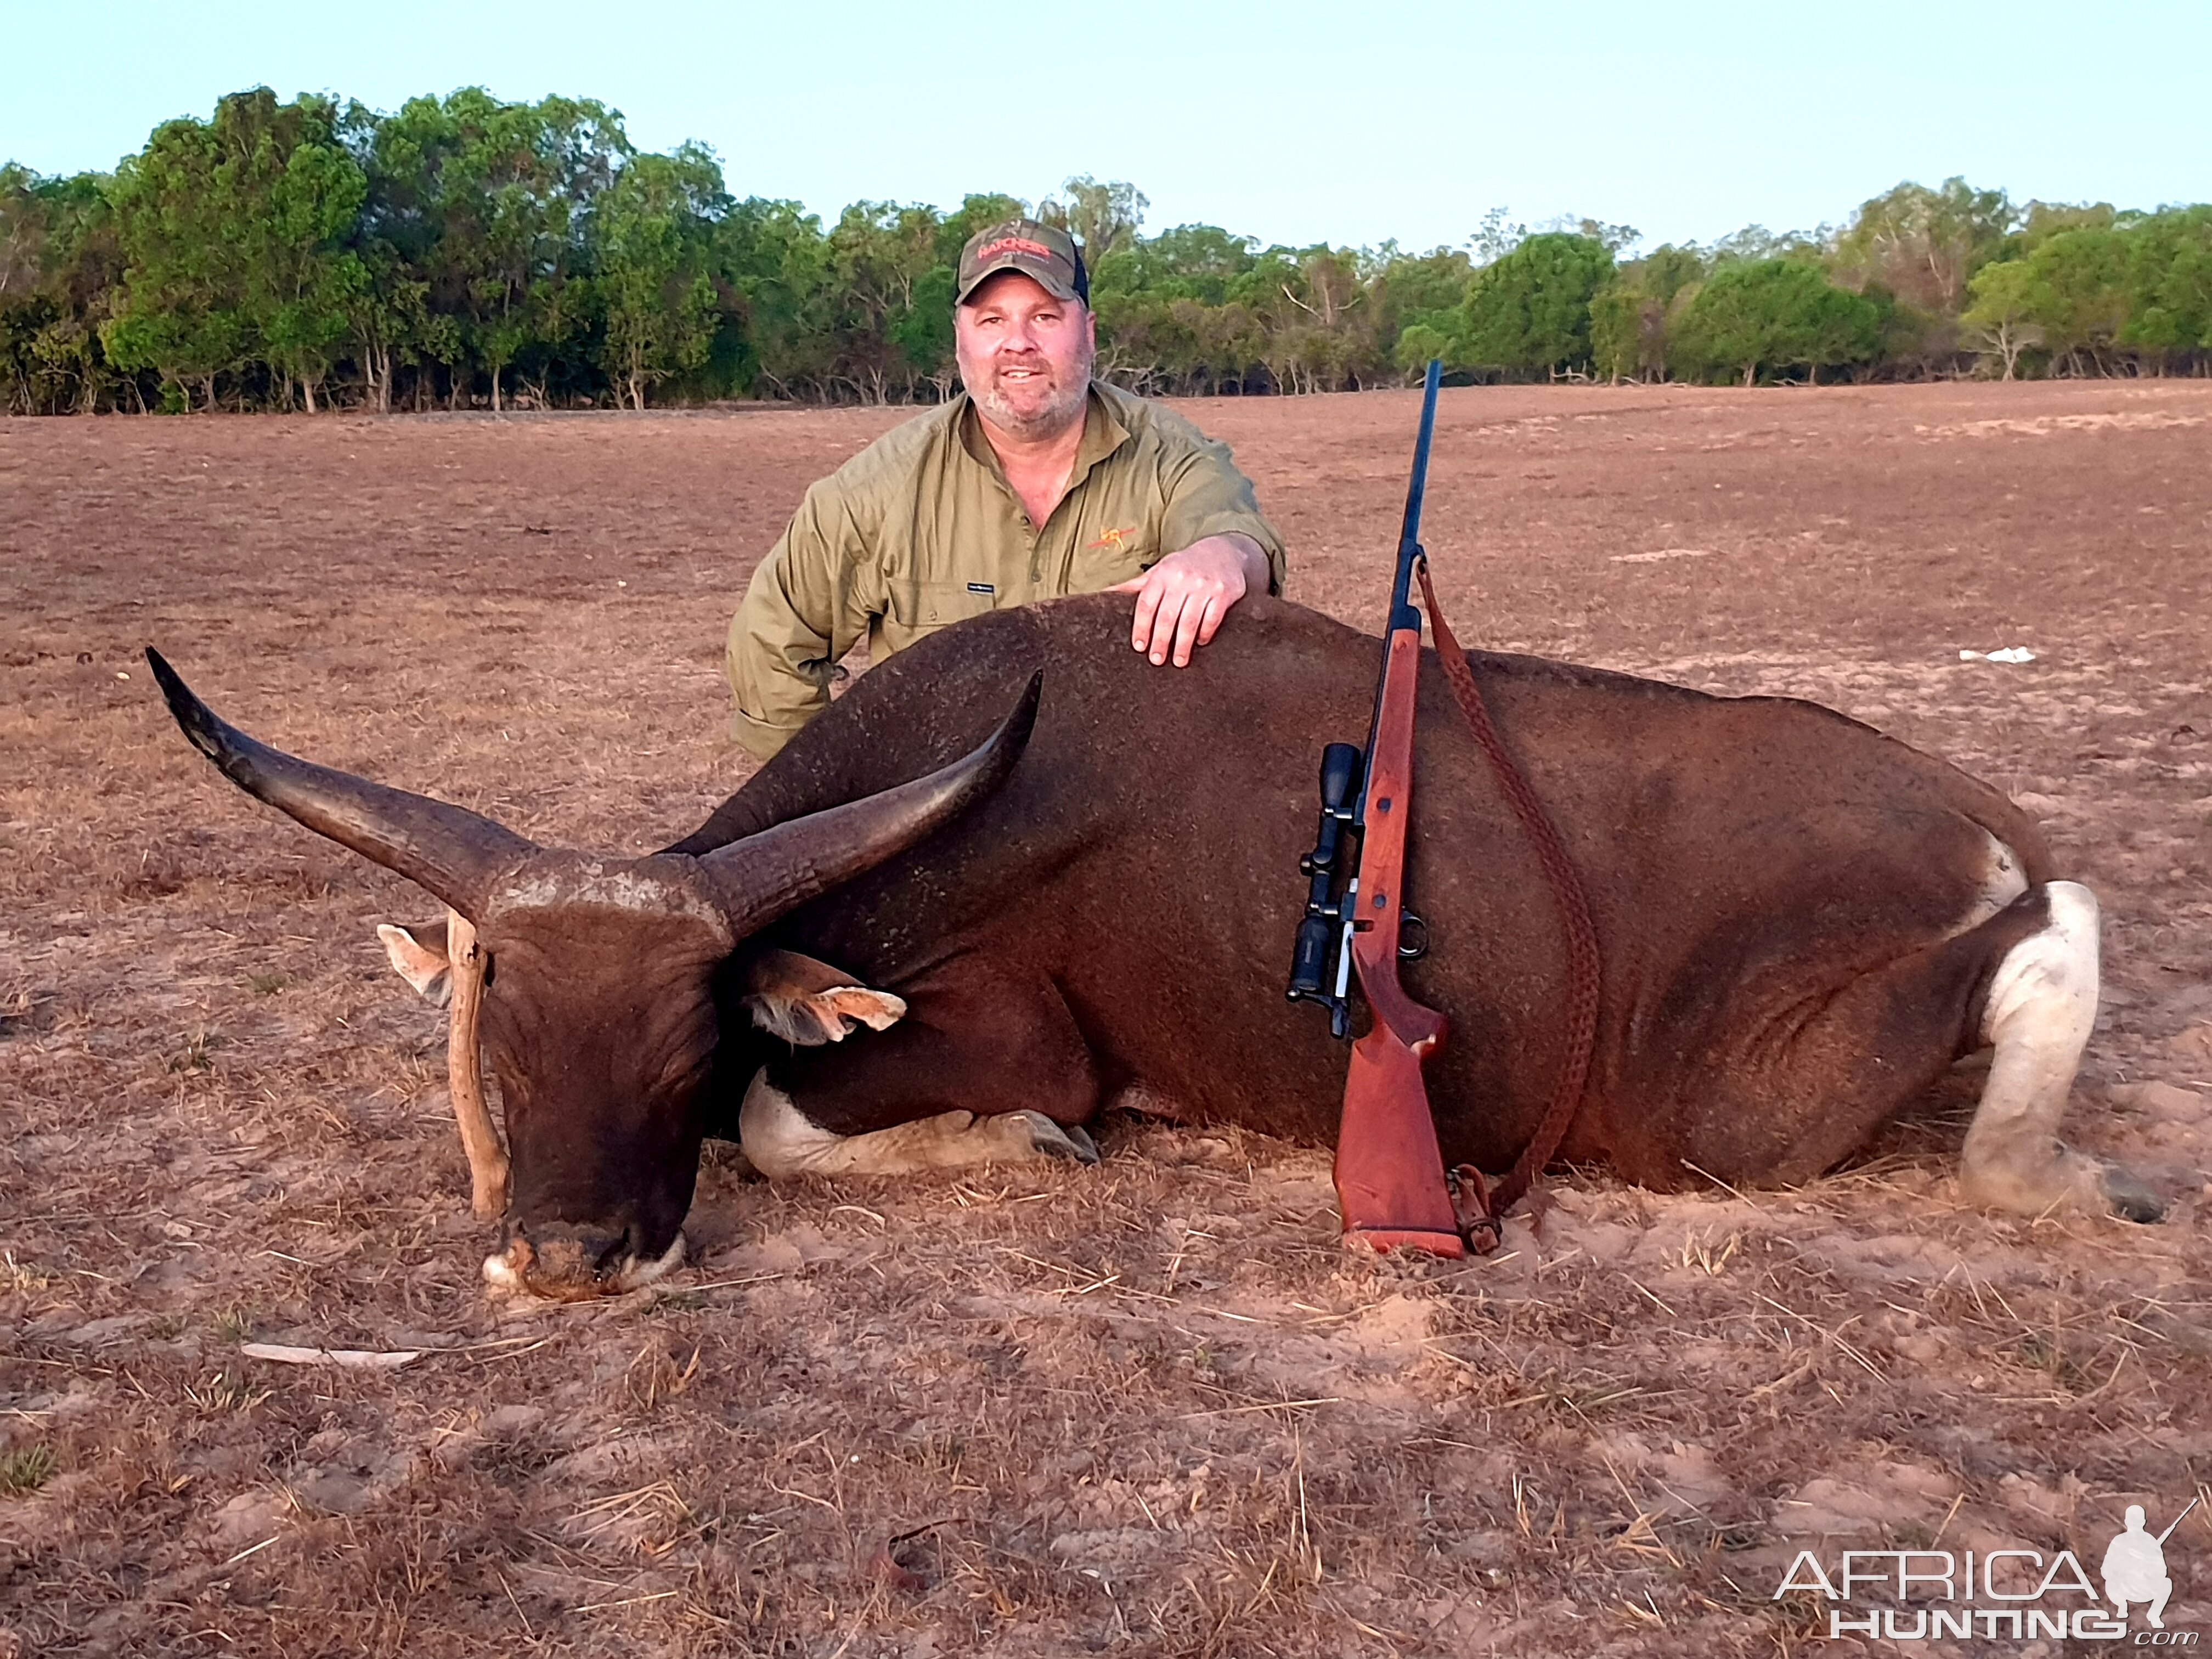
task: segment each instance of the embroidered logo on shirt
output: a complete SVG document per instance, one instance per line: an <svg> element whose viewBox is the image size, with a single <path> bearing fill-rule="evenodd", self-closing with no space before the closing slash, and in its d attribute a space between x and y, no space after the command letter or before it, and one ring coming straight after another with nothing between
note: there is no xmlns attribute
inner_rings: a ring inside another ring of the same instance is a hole
<svg viewBox="0 0 2212 1659"><path fill-rule="evenodd" d="M1126 539L1136 534L1138 526L1132 526L1108 529L1096 540L1089 544L1085 550L1120 550Z"/></svg>
<svg viewBox="0 0 2212 1659"><path fill-rule="evenodd" d="M988 595L995 594L994 586L989 583L971 581L966 584L967 591L972 593Z"/></svg>

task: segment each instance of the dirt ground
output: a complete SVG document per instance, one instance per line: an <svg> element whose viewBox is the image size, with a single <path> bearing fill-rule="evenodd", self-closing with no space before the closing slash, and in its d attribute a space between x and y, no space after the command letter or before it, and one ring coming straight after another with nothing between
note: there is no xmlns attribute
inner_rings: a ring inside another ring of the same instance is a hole
<svg viewBox="0 0 2212 1659"><path fill-rule="evenodd" d="M1445 1655L1783 1655L1829 1644L1826 1602L1773 1594L1799 1547L2073 1548L2094 1571L2130 1501L2160 1529L2212 1479L2212 1307L2205 1166L2212 1100L2212 385L2105 383L1804 390L1468 389L1444 394L1426 536L1462 636L1729 690L1811 696L1964 764L2027 805L2106 907L2106 1001L2069 1123L2080 1144L2130 1161L2172 1204L2165 1224L1995 1218L1960 1206L1953 1179L1971 1072L1855 1166L1800 1190L1652 1197L1592 1170L1558 1173L1553 1208L1492 1259L1455 1267L1352 1259L1340 1249L1322 1152L1119 1118L1099 1169L769 1189L709 1157L682 1274L616 1303L543 1309L488 1301L445 1091L442 1021L386 969L373 924L435 914L418 893L240 797L179 739L137 656L156 641L224 715L297 752L486 810L538 840L641 853L687 831L746 771L722 739L721 635L735 596L808 482L901 417L897 411L745 410L693 416L0 421L0 1654ZM1376 625L1417 399L1380 394L1191 405L1237 451L1293 550L1292 598ZM2168 1540L2175 1630L2212 1622L2212 1504ZM392 1371L294 1368L246 1357L245 1341L422 1352ZM2033 662L1961 660L2018 645Z"/></svg>

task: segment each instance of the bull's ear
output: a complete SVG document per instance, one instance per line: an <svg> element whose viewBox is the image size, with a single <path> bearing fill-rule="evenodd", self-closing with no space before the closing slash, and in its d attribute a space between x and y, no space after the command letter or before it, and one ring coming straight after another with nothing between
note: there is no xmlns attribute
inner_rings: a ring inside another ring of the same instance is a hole
<svg viewBox="0 0 2212 1659"><path fill-rule="evenodd" d="M759 1028L799 1046L816 1046L840 1041L860 1024L879 1031L903 1017L907 1006L900 997L856 983L853 976L814 958L786 951L770 950L761 952L748 968L742 1002Z"/></svg>
<svg viewBox="0 0 2212 1659"><path fill-rule="evenodd" d="M447 951L447 923L441 921L410 928L390 924L379 925L375 933L384 946L391 966L420 994L441 1008L448 1004L452 992L452 979Z"/></svg>

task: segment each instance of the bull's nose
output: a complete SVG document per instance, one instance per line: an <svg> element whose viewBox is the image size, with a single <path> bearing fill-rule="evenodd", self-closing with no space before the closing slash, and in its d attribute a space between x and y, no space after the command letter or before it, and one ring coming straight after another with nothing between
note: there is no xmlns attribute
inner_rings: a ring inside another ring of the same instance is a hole
<svg viewBox="0 0 2212 1659"><path fill-rule="evenodd" d="M634 1255L631 1230L584 1224L554 1223L514 1228L506 1258L526 1286L542 1296L570 1297L597 1295L611 1288L607 1279L627 1266Z"/></svg>

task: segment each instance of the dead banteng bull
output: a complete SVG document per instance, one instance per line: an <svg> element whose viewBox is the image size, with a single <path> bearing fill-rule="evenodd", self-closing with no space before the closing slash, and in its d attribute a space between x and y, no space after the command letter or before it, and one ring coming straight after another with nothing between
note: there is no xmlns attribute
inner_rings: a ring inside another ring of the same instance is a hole
<svg viewBox="0 0 2212 1659"><path fill-rule="evenodd" d="M1127 599L1096 595L988 615L936 635L871 672L689 837L652 858L621 860L540 848L475 814L282 756L216 720L157 659L155 670L187 734L243 788L422 885L474 924L487 963L483 1042L502 1089L514 1164L506 1247L487 1269L556 1296L621 1287L677 1249L705 1134L734 1134L763 1174L882 1173L1001 1158L1092 1156L1079 1126L1124 1085L1176 1103L1190 1117L1326 1145L1333 1138L1345 1051L1281 994L1321 742L1364 726L1373 641L1298 606L1249 600L1188 672L1161 676L1127 647ZM1804 1180L1848 1155L1963 1053L1996 1050L1962 1158L1968 1196L2017 1212L2070 1204L2153 1219L2157 1206L2128 1173L2062 1146L2055 1133L2098 1004L2098 908L2087 890L2056 876L2040 834L2005 798L1948 766L1831 712L1790 699L1728 698L1540 659L1472 653L1499 726L1584 872L1603 951L1604 1006L1588 1087L1560 1152L1655 1186ZM1421 803L1407 873L1433 947L1405 973L1410 992L1449 1015L1455 1040L1427 1066L1445 1160L1503 1169L1534 1130L1561 1064L1565 952L1534 858L1430 670L1421 690ZM444 941L401 933L394 963L434 989Z"/></svg>

